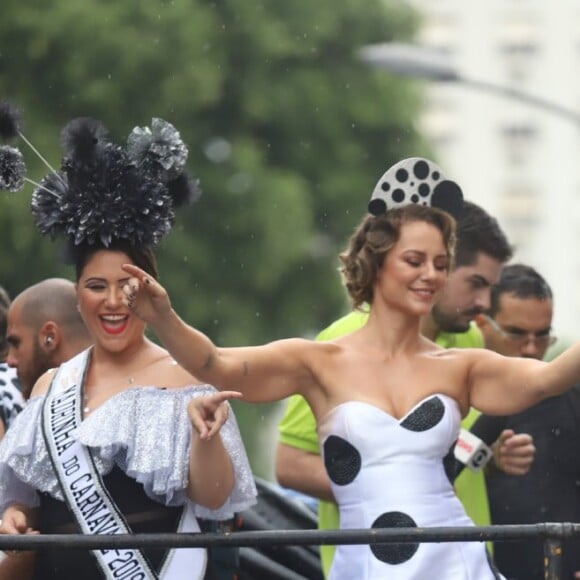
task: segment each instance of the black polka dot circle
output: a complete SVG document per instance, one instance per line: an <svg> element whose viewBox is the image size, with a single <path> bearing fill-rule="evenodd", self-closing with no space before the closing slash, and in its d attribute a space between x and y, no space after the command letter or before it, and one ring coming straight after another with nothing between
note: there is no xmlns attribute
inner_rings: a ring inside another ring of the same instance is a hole
<svg viewBox="0 0 580 580"><path fill-rule="evenodd" d="M370 548L374 556L379 560L388 564L397 565L405 562L412 558L419 547L419 543L389 543L387 544L370 544ZM402 512L393 511L384 513L373 522L371 528L375 529L394 528L408 528L417 527L416 523L409 515Z"/></svg>
<svg viewBox="0 0 580 580"><path fill-rule="evenodd" d="M398 188L393 191L392 196L393 201L397 202L395 203L400 203L404 201L405 199L405 193L402 189Z"/></svg>
<svg viewBox="0 0 580 580"><path fill-rule="evenodd" d="M399 169L396 173L396 178L398 182L402 183L406 182L409 176L407 171L404 169Z"/></svg>
<svg viewBox="0 0 580 580"><path fill-rule="evenodd" d="M428 163L424 160L419 160L414 164L413 168L413 172L415 176L419 179L423 180L427 178L429 174L429 167Z"/></svg>
<svg viewBox="0 0 580 580"><path fill-rule="evenodd" d="M351 444L339 436L330 435L324 443L324 461L327 472L331 480L337 485L346 485L352 482L361 470L361 456L358 450Z"/></svg>
<svg viewBox="0 0 580 580"><path fill-rule="evenodd" d="M445 409L443 403L439 397L433 397L424 402L405 418L401 425L404 428L416 432L422 432L431 429L440 422L443 417Z"/></svg>

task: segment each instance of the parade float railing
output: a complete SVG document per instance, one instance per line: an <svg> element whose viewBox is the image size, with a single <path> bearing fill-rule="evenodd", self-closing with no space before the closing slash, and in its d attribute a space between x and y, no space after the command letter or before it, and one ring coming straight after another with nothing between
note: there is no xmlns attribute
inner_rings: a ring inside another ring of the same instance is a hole
<svg viewBox="0 0 580 580"><path fill-rule="evenodd" d="M52 547L92 549L139 548L251 547L290 545L298 546L315 545L445 542L472 541L511 541L537 539L544 539L545 575L546 580L562 580L561 565L564 539L580 538L580 523L541 523L528 525L499 525L479 527L450 527L332 530L293 530L237 531L229 533L203 533L191 534L177 533L105 535L59 534L33 535L0 535L0 551L47 549Z"/></svg>

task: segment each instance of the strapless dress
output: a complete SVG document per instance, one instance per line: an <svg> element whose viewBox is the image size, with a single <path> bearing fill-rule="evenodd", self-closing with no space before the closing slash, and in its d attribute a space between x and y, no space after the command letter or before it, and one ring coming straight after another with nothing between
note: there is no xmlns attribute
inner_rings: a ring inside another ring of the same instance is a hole
<svg viewBox="0 0 580 580"><path fill-rule="evenodd" d="M405 527L474 526L456 495L445 468L445 460L458 437L461 416L457 402L446 394L434 394L422 400L401 419L397 419L372 404L358 401L345 402L332 409L320 423L318 429L324 461L339 508L341 529L354 529ZM443 542L439 543L391 543L367 545L338 545L328 580L495 580L504 578L496 571L483 542Z"/></svg>

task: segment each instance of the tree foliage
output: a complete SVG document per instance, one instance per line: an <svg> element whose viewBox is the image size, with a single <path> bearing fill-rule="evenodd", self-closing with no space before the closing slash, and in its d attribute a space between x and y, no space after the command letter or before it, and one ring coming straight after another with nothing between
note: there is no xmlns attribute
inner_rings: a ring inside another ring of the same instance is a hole
<svg viewBox="0 0 580 580"><path fill-rule="evenodd" d="M288 336L313 334L345 310L345 300L336 269L336 255L364 212L375 182L387 166L400 158L425 152L413 125L420 101L408 84L366 69L354 57L355 48L365 43L408 39L414 31L415 17L403 3L374 0L295 0L291 2L276 0L122 0L80 1L4 0L0 22L1 54L0 99L9 99L24 110L26 136L57 166L61 157L58 135L62 125L74 116L92 116L102 120L116 140L124 140L133 126L149 124L151 117L162 117L177 125L190 148L188 167L200 180L204 194L197 204L180 212L175 229L158 250L162 280L169 289L178 312L223 345L251 344ZM70 274L58 260L58 244L39 239L29 213L31 188L20 194L0 194L0 282L13 294L44 277ZM30 179L39 179L46 171L20 143L28 159Z"/></svg>

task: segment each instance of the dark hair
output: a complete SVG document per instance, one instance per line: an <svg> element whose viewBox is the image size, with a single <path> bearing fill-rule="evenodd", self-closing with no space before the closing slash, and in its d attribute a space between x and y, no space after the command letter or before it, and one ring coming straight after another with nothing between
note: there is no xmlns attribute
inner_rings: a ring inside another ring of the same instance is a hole
<svg viewBox="0 0 580 580"><path fill-rule="evenodd" d="M10 304L10 299L8 294L4 288L0 286L0 361L4 361L6 357L8 349L8 344L6 340L7 328L7 321L8 311Z"/></svg>
<svg viewBox="0 0 580 580"><path fill-rule="evenodd" d="M500 227L496 219L492 217L478 205L464 200L462 213L457 221L456 238L455 267L472 265L476 261L478 253L483 253L503 263L507 262L512 256L513 250L505 234Z"/></svg>
<svg viewBox="0 0 580 580"><path fill-rule="evenodd" d="M158 278L158 271L155 256L150 246L137 247L123 240L113 241L109 246L94 244L90 245L84 244L77 246L73 249L72 258L74 264L76 280L79 280L85 267L88 262L96 252L104 250L113 252L118 251L126 254L134 264L156 279Z"/></svg>
<svg viewBox="0 0 580 580"><path fill-rule="evenodd" d="M535 298L541 300L545 300L552 299L552 292L550 286L542 276L533 268L529 266L521 264L512 264L503 268L498 283L492 286L490 300L490 314L492 317L496 315L499 309L500 298L504 294L511 294L520 299Z"/></svg>
<svg viewBox="0 0 580 580"><path fill-rule="evenodd" d="M359 308L363 303L372 304L373 289L377 274L383 264L386 255L399 239L402 225L411 222L425 222L433 225L441 232L444 244L450 258L447 269L451 269L455 239L455 221L452 216L438 209L414 204L390 210L378 216L368 215L363 219L351 237L347 249L338 257L342 263L340 271L346 288L354 308Z"/></svg>

